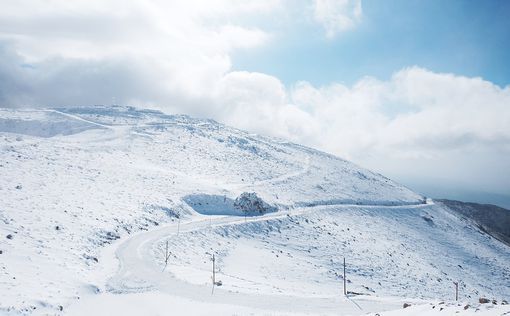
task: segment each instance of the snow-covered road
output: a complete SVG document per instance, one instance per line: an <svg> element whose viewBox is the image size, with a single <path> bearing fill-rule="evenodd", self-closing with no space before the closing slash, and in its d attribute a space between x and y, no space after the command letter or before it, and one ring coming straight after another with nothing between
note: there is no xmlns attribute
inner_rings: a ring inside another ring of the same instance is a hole
<svg viewBox="0 0 510 316"><path fill-rule="evenodd" d="M118 244L115 252L115 256L119 263L119 270L108 282L106 288L111 292L120 294L156 291L200 302L219 304L230 304L252 308L293 313L334 313L340 309L347 314L364 314L377 311L395 309L402 306L403 301L392 299L371 298L362 296L347 298L342 296L340 285L338 296L326 297L301 297L282 295L265 295L227 291L217 286L212 294L212 286L207 286L189 283L176 277L167 271L162 271L161 264L165 258L156 258L154 254L158 244L178 233L184 233L214 227L252 222L265 221L290 216L294 216L313 211L316 207L382 207L380 206L337 205L335 206L320 206L296 209L267 214L262 216L245 218L236 216L195 216L191 221L170 224L147 232L142 232L135 235ZM429 205L416 205L414 206L385 206L385 208L392 209L415 207L425 207ZM103 262L110 262L116 258L101 258Z"/></svg>

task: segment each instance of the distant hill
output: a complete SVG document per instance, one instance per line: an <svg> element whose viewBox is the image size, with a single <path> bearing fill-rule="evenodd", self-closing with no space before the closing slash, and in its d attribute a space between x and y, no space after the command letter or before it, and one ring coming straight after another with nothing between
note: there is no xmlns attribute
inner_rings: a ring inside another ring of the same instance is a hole
<svg viewBox="0 0 510 316"><path fill-rule="evenodd" d="M510 245L510 210L495 205L487 204L482 204L443 199L435 200L435 201L444 205L464 218L474 221L479 228L488 233L495 238L509 245Z"/></svg>

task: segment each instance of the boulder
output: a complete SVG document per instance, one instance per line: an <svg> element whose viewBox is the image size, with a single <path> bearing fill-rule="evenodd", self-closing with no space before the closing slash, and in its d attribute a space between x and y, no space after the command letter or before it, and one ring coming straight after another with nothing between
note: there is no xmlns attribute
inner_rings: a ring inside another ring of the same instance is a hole
<svg viewBox="0 0 510 316"><path fill-rule="evenodd" d="M481 304L485 304L490 302L490 300L486 298L480 297L479 299L479 303Z"/></svg>
<svg viewBox="0 0 510 316"><path fill-rule="evenodd" d="M244 191L240 196L235 199L234 203L234 207L238 210L242 211L246 215L261 215L270 212L276 211L276 207L272 206L264 201L253 192L249 193Z"/></svg>

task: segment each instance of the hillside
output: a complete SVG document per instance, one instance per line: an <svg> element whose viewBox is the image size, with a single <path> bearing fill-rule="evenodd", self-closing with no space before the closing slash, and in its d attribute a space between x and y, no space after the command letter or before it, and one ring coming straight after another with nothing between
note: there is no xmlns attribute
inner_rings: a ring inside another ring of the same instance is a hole
<svg viewBox="0 0 510 316"><path fill-rule="evenodd" d="M504 242L508 245L510 245L510 210L499 207L495 205L456 201L452 200L441 199L436 201L438 202L460 215L462 218L472 220L478 227L492 236Z"/></svg>
<svg viewBox="0 0 510 316"><path fill-rule="evenodd" d="M223 314L305 313L334 314L341 306L349 315L401 308L403 300L423 304L436 300L452 300L452 281L461 281L461 298L472 303L484 296L501 301L510 297L510 248L487 234L475 224L452 214L443 204L436 204L383 176L331 155L281 140L248 133L212 121L128 107L92 106L41 110L0 110L0 285L0 311L12 313L45 313L96 314L107 313L108 309L94 310L97 306L129 306L133 301L147 306L151 302L173 302L185 310L198 304L193 313L210 310ZM347 299L341 295L343 256L348 260L348 290L365 295ZM224 284L211 295L210 257L214 252L217 260L217 274ZM170 256L166 267L164 262L167 240Z"/></svg>

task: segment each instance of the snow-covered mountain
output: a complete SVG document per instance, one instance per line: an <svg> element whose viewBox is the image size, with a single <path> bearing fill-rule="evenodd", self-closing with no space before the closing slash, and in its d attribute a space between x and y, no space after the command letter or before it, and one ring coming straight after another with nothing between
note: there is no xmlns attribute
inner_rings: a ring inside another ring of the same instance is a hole
<svg viewBox="0 0 510 316"><path fill-rule="evenodd" d="M483 296L500 301L510 298L510 248L486 234L470 222L457 216L445 205L439 205L381 175L334 156L285 141L248 133L211 121L128 107L84 107L38 110L0 110L0 313L109 313L111 307L128 306L125 312L137 313L134 303L167 308L169 303L191 313L213 310L215 314L277 313L288 314L305 313L332 314L342 309L345 313L358 314L400 308L403 301L417 302L454 299L453 282L459 281L461 300L472 302ZM210 256L215 253L217 276L223 282L211 296ZM342 294L342 261L347 259L347 283L349 291L364 294L346 298Z"/></svg>

